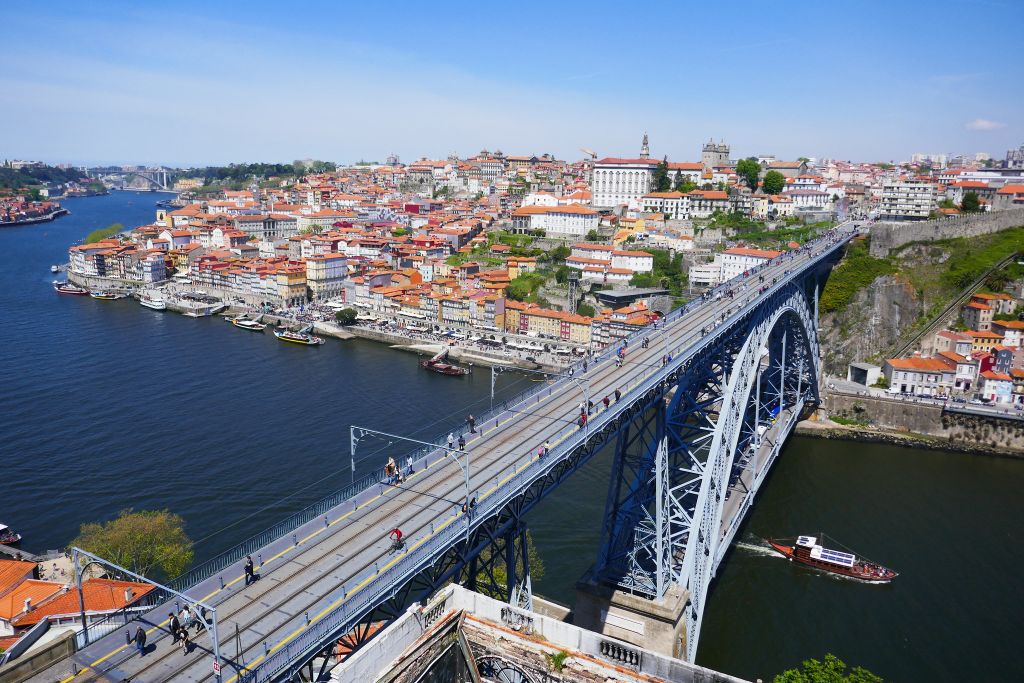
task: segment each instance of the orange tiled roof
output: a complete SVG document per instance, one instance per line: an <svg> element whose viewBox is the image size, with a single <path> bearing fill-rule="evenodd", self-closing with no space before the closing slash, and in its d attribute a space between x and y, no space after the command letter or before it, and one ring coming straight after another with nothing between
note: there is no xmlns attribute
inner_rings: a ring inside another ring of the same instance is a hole
<svg viewBox="0 0 1024 683"><path fill-rule="evenodd" d="M914 357L910 358L887 359L887 361L893 368L903 370L910 370L932 372L940 372L947 369L947 365L941 361L935 358Z"/></svg>
<svg viewBox="0 0 1024 683"><path fill-rule="evenodd" d="M31 562L15 560L0 559L0 593L3 593L13 588L23 580L26 576L30 576L35 568L35 563Z"/></svg>
<svg viewBox="0 0 1024 683"><path fill-rule="evenodd" d="M141 583L95 578L84 581L82 588L86 613L107 612L120 609L134 602L154 589L154 586ZM79 614L80 609L78 589L72 589L46 602L17 620L16 626L27 626L32 625L50 616ZM132 589L132 598L126 601L125 589Z"/></svg>
<svg viewBox="0 0 1024 683"><path fill-rule="evenodd" d="M24 611L24 601L30 598L33 608L31 613L35 611L36 606L65 589L63 584L47 581L42 581L34 579L28 579L21 583L9 593L0 598L0 619L9 620Z"/></svg>

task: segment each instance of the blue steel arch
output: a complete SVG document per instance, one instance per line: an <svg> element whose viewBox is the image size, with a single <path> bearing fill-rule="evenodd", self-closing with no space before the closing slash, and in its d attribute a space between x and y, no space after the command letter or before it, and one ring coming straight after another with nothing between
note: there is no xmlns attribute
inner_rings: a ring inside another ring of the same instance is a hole
<svg viewBox="0 0 1024 683"><path fill-rule="evenodd" d="M678 644L677 654L693 661L708 587L719 563L793 421L806 402L817 402L817 380L820 370L816 318L808 302L808 292L816 298L818 281L813 277L780 289L739 320L721 323L706 332L714 341L670 377L665 402L653 404L621 428L604 522L604 542L597 566L598 577L623 589L654 599L662 598L672 583L690 592L686 612L686 642ZM734 511L723 526L723 513L732 495ZM774 429L774 439L761 439Z"/></svg>

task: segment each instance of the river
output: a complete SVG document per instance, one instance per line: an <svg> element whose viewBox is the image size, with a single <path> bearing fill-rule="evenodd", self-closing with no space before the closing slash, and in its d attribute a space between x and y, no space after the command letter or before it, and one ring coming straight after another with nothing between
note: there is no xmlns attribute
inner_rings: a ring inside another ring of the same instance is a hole
<svg viewBox="0 0 1024 683"><path fill-rule="evenodd" d="M108 520L123 508L166 508L182 515L203 559L349 482L349 426L355 424L422 438L445 433L469 412L482 413L489 403L489 374L451 378L420 371L415 356L359 339L310 348L281 344L269 336L237 330L218 319L196 319L145 309L132 301L105 302L54 294L49 264L65 262L67 245L114 221L134 226L152 222L159 193L115 193L109 196L64 200L72 214L50 223L0 230L0 310L4 311L0 440L4 478L0 520L23 532L28 550L63 547L83 522ZM831 652L895 681L1016 680L1018 626L1024 602L1013 573L1024 561L1019 524L1024 515L1024 461L794 437L784 450L710 593L697 662L750 679L766 678L805 659ZM536 508L528 518L546 569L534 590L559 602L571 603L574 583L595 558L610 462L604 453ZM758 547L757 537L821 531L902 573L892 586L865 585L800 569ZM385 453L404 452L400 445L366 442L359 449L362 467L378 466ZM528 377L501 375L499 392L517 392L530 385Z"/></svg>

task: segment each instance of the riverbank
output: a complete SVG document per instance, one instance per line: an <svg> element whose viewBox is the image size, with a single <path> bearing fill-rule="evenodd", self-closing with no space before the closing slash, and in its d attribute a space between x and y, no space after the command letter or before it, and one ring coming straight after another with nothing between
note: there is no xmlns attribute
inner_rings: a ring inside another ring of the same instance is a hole
<svg viewBox="0 0 1024 683"><path fill-rule="evenodd" d="M1019 420L1004 419L995 415L972 414L946 411L940 404L921 403L871 396L854 396L826 391L822 395L822 407L808 419L796 424L797 434L819 438L879 443L918 448L1024 459L1024 427Z"/></svg>
<svg viewBox="0 0 1024 683"><path fill-rule="evenodd" d="M63 207L45 215L27 218L11 222L0 222L0 228L12 227L16 227L51 221L61 216L67 215L71 212Z"/></svg>

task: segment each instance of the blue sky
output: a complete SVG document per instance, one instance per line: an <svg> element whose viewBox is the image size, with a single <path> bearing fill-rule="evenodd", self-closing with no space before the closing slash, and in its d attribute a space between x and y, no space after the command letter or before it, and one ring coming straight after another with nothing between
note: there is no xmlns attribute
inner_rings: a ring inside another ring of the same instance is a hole
<svg viewBox="0 0 1024 683"><path fill-rule="evenodd" d="M5 3L0 7L0 158L37 158L52 162L206 164L240 161L289 161L307 156L345 162L397 153L405 160L499 148L508 153L550 153L577 159L583 146L605 155L633 155L646 130L654 153L678 160L698 160L701 143L711 137L732 143L733 155L822 156L860 160L901 160L916 152L988 152L997 158L1024 142L1024 81L1018 32L1024 23L1024 2L1017 0L822 3L784 2L514 2L488 3L302 2L123 3L85 2Z"/></svg>

